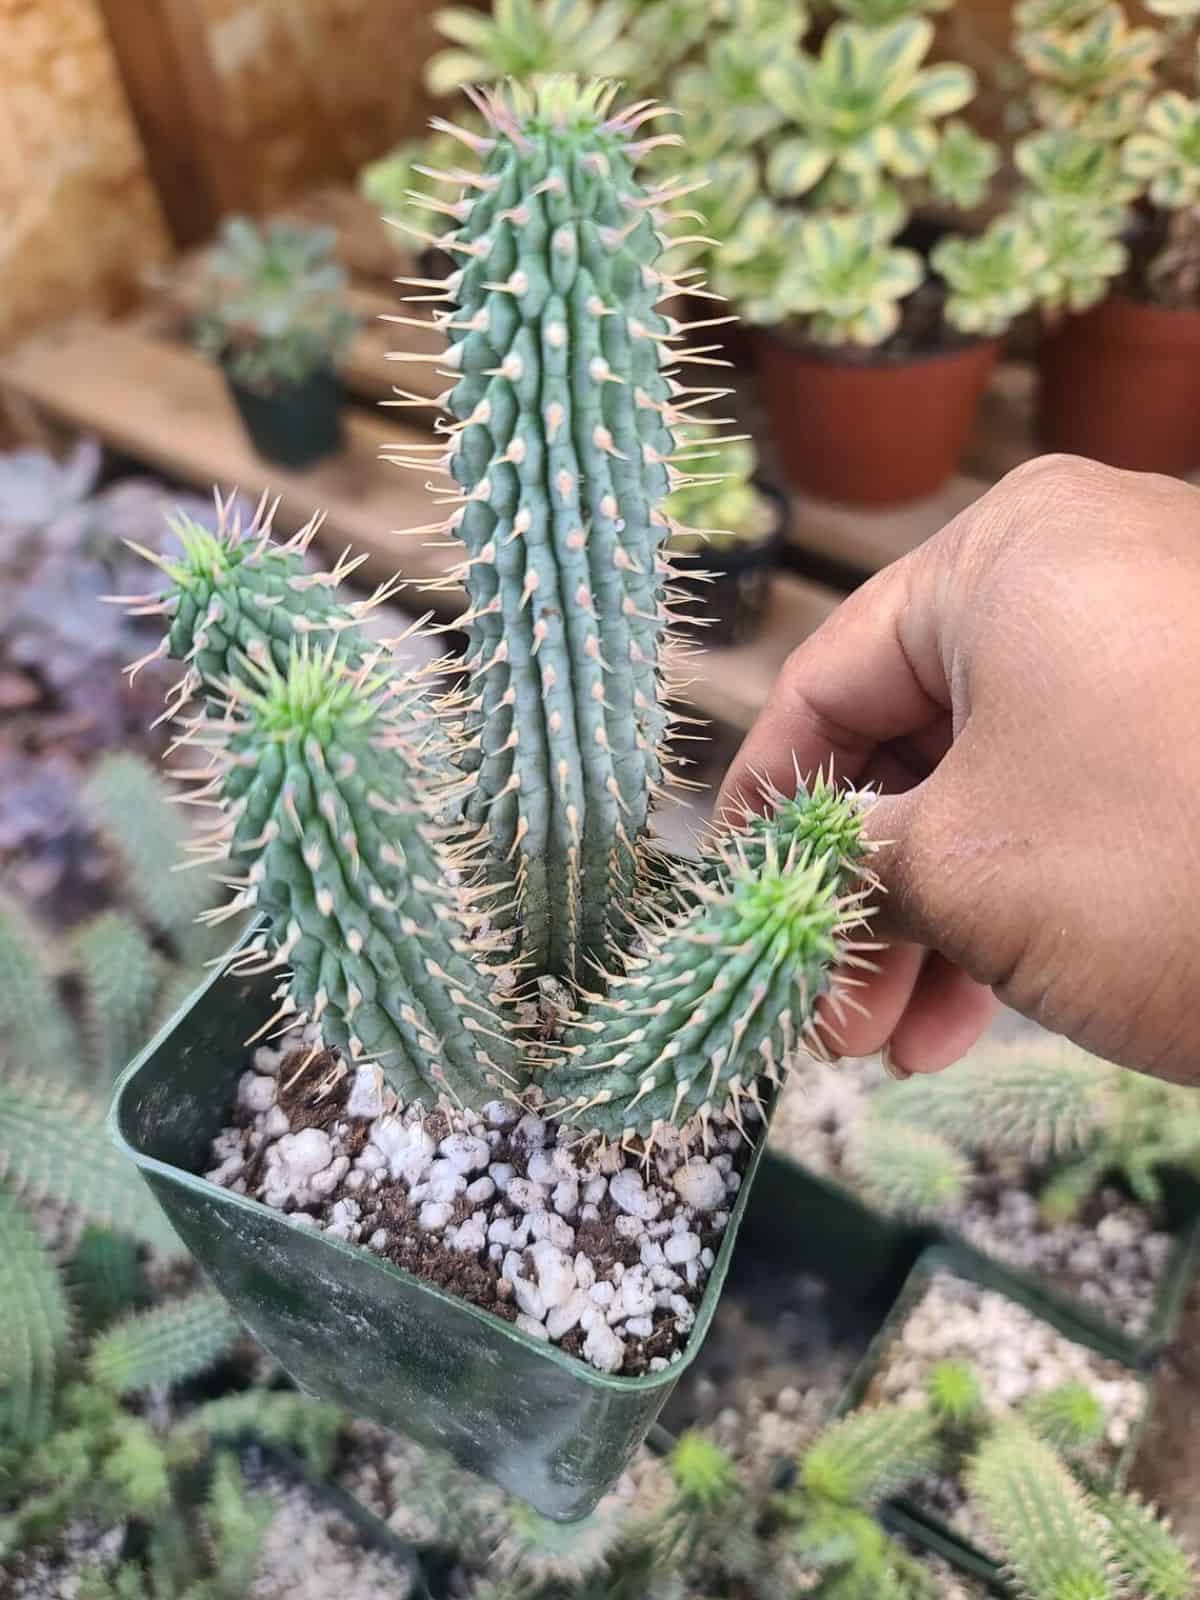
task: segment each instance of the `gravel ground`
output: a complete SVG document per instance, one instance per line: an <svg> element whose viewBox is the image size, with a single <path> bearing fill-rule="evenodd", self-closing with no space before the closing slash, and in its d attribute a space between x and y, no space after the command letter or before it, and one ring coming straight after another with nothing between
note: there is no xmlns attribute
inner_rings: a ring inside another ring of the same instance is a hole
<svg viewBox="0 0 1200 1600"><path fill-rule="evenodd" d="M947 1273L938 1273L908 1314L884 1354L862 1403L869 1405L894 1401L916 1405L924 1402L923 1378L939 1360L954 1359L970 1362L981 1380L986 1406L995 1413L1016 1408L1027 1398L1070 1380L1084 1381L1106 1408L1109 1428L1091 1463L1099 1472L1112 1470L1140 1415L1145 1399L1144 1383L1130 1371L1070 1340L1014 1302ZM986 1549L986 1539L956 1477L939 1475L922 1481L911 1497Z"/></svg>
<svg viewBox="0 0 1200 1600"><path fill-rule="evenodd" d="M358 1243L607 1372L628 1375L664 1369L682 1354L749 1157L750 1145L738 1129L715 1113L702 1134L660 1136L649 1155L586 1144L574 1130L498 1101L476 1113L400 1105L373 1065L349 1071L334 1053L259 1047L240 1081L234 1122L214 1140L208 1177L344 1241ZM743 1112L752 1127L756 1108Z"/></svg>

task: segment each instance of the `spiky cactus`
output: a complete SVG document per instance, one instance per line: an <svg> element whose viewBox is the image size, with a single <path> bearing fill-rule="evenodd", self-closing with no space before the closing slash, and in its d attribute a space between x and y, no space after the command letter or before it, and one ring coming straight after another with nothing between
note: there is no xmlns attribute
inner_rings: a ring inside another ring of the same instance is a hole
<svg viewBox="0 0 1200 1600"><path fill-rule="evenodd" d="M179 1383L212 1366L231 1348L240 1327L224 1299L212 1291L202 1290L146 1311L136 1312L99 1335L88 1354L88 1371L92 1380L122 1395Z"/></svg>
<svg viewBox="0 0 1200 1600"><path fill-rule="evenodd" d="M1100 1497L1097 1507L1105 1525L1116 1568L1125 1582L1128 1592L1142 1600L1187 1600L1196 1593L1197 1575L1194 1563L1172 1534L1166 1521L1133 1494L1119 1493Z"/></svg>
<svg viewBox="0 0 1200 1600"><path fill-rule="evenodd" d="M1111 1549L1102 1518L1051 1448L1014 1420L997 1426L981 1447L968 1472L968 1490L985 1517L1019 1593L1031 1600L1116 1600L1120 1591Z"/></svg>
<svg viewBox="0 0 1200 1600"><path fill-rule="evenodd" d="M808 1449L800 1464L800 1484L810 1496L846 1507L872 1508L936 1466L941 1454L938 1418L931 1408L884 1405L862 1408L828 1427Z"/></svg>
<svg viewBox="0 0 1200 1600"><path fill-rule="evenodd" d="M463 263L444 286L447 391L449 500L433 530L458 536L466 553L455 573L467 590L465 692L433 701L361 642L361 608L342 604L333 589L299 573L297 550L246 537L186 535L184 561L165 563L168 589L145 599L170 619L165 648L191 662L189 685L214 714L192 718L189 737L212 751L211 794L226 812L212 854L229 849L241 875L234 907L266 911L269 924L245 964L291 973L279 1017L319 1019L327 1042L378 1064L402 1098L430 1103L443 1095L475 1107L539 1081L547 1102L596 1135L642 1137L757 1096L759 1079L778 1080L799 1043L814 1040L817 1001L836 1020L838 967L859 962L848 937L861 924L865 850L859 801L824 784L762 799L772 819L754 819L666 884L649 814L670 770L664 652L670 596L668 492L689 481L675 431L718 391L683 384L686 332L655 308L681 288L658 265L673 187L644 188L635 173L652 104L614 113L612 87L548 79L537 88L475 95L485 133L463 132L482 170L444 174L457 198L429 202L450 221L434 242ZM530 1041L519 1004L531 980L558 980L559 1027Z"/></svg>

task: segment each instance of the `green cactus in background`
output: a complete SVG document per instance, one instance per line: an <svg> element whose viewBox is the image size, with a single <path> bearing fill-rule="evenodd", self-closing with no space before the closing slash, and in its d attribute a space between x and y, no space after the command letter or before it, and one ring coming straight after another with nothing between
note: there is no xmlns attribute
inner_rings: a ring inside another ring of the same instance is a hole
<svg viewBox="0 0 1200 1600"><path fill-rule="evenodd" d="M336 1406L290 1390L272 1390L256 1387L242 1392L228 1394L197 1406L178 1424L180 1437L197 1436L222 1443L235 1444L248 1438L296 1452L314 1472L324 1476L331 1467L339 1435L345 1423L345 1415Z"/></svg>
<svg viewBox="0 0 1200 1600"><path fill-rule="evenodd" d="M163 961L137 924L121 913L110 910L76 931L73 941L76 974L82 987L85 1030L101 1084L110 1085L150 1033L163 974Z"/></svg>
<svg viewBox="0 0 1200 1600"><path fill-rule="evenodd" d="M931 1409L894 1405L881 1405L861 1409L826 1428L803 1455L799 1468L799 1485L809 1496L844 1507L873 1508L937 1466L941 1453L938 1418Z"/></svg>
<svg viewBox="0 0 1200 1600"><path fill-rule="evenodd" d="M4 1337L0 1351L0 1437L25 1446L39 1441L48 1432L59 1363L70 1335L70 1311L59 1275L26 1213L11 1194L0 1187L0 1302L4 1308Z"/></svg>
<svg viewBox="0 0 1200 1600"><path fill-rule="evenodd" d="M968 1492L984 1516L1009 1573L1022 1594L1032 1600L1117 1600L1121 1588L1103 1519L1053 1451L1017 1421L1000 1423L983 1443L967 1471Z"/></svg>
<svg viewBox="0 0 1200 1600"><path fill-rule="evenodd" d="M1088 1452L1103 1440L1107 1425L1107 1416L1103 1404L1088 1386L1078 1381L1070 1381L1030 1396L1021 1407L1021 1416L1033 1432L1046 1443L1067 1457Z"/></svg>
<svg viewBox="0 0 1200 1600"><path fill-rule="evenodd" d="M115 1149L104 1127L104 1110L96 1102L52 1078L22 1074L0 1075L0 1179L32 1202L48 1199L76 1211L83 1218L119 1229L169 1256L181 1254L182 1246L130 1162Z"/></svg>
<svg viewBox="0 0 1200 1600"><path fill-rule="evenodd" d="M848 940L862 921L860 803L820 785L677 872L667 893L649 815L670 771L663 651L672 571L663 550L676 527L668 499L723 441L698 444L691 407L715 392L684 385L688 333L656 308L679 289L660 264L678 186L644 187L633 168L658 137L641 132L657 107L612 112L613 88L554 79L524 91L475 95L486 133L459 130L483 166L469 183L452 171L451 228L436 242L463 262L446 286L451 426L444 464L457 488L438 527L463 541L467 689L431 713L423 690L356 645L356 615L317 584L298 583L264 536L235 561L229 537L167 567L170 589L153 600L169 616L175 654L214 653L198 684L228 696L222 714L191 720L187 737L212 755L211 792L226 812L208 848L229 853L239 875L233 909L266 911L270 926L244 956L244 970L278 968L291 974L279 1017L320 1020L328 1044L379 1063L402 1099L434 1102L443 1093L474 1108L538 1079L550 1102L595 1135L640 1137L758 1096L758 1079L778 1080L842 963L860 961ZM577 1008L548 1042L522 1039L514 978L565 979ZM314 639L308 596L326 610Z"/></svg>
<svg viewBox="0 0 1200 1600"><path fill-rule="evenodd" d="M934 1364L925 1376L924 1389L932 1410L942 1425L958 1430L979 1420L984 1408L983 1390L977 1373L967 1362L945 1359Z"/></svg>
<svg viewBox="0 0 1200 1600"><path fill-rule="evenodd" d="M91 1346L86 1367L92 1380L122 1396L162 1386L177 1384L209 1368L229 1350L239 1334L239 1325L224 1299L213 1291L201 1290L151 1309L134 1313L102 1333Z"/></svg>
<svg viewBox="0 0 1200 1600"><path fill-rule="evenodd" d="M889 1214L913 1218L933 1218L951 1211L961 1202L969 1182L971 1166L960 1150L940 1135L923 1127L888 1121L876 1116L867 1116L857 1134L848 1158L856 1177L868 1194Z"/></svg>
<svg viewBox="0 0 1200 1600"><path fill-rule="evenodd" d="M1124 1581L1126 1592L1140 1600L1187 1600L1196 1594L1197 1575L1194 1563L1172 1534L1168 1524L1152 1509L1132 1494L1118 1493L1101 1496L1095 1504L1104 1523L1116 1570Z"/></svg>
<svg viewBox="0 0 1200 1600"><path fill-rule="evenodd" d="M0 1064L30 1071L46 1060L69 1076L75 1075L80 1051L70 1020L59 1000L50 968L51 954L49 943L15 901L0 895Z"/></svg>

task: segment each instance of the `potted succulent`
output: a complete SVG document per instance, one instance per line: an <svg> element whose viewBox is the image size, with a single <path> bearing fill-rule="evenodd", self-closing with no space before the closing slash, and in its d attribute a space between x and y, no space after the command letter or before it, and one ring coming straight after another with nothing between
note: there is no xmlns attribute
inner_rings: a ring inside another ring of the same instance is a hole
<svg viewBox="0 0 1200 1600"><path fill-rule="evenodd" d="M1170 21L1164 30L1131 27L1119 5L1078 5L1058 18L1027 14L1017 46L1035 82L1034 108L1062 149L1073 151L1080 185L1066 214L1061 200L1053 208L1058 225L1086 233L1085 251L1107 261L1094 293L1067 296L1062 309L1086 314L1056 319L1040 353L1039 438L1047 448L1067 450L1133 469L1184 472L1200 466L1200 228L1200 101L1165 83L1165 73L1179 59L1194 60L1196 40L1188 34L1199 8L1172 0L1152 0L1147 9Z"/></svg>
<svg viewBox="0 0 1200 1600"><path fill-rule="evenodd" d="M333 232L272 221L261 228L241 217L228 219L208 259L203 303L193 325L196 346L220 364L235 405L257 450L265 458L289 467L304 467L338 450L341 442L341 388L335 367L358 324L343 299L344 275L333 259Z"/></svg>
<svg viewBox="0 0 1200 1600"><path fill-rule="evenodd" d="M262 916L232 967L124 1075L113 1122L195 1255L263 1342L304 1385L450 1450L560 1519L584 1514L615 1478L704 1335L758 1160L773 1086L804 1039L817 1040L816 1002L838 1009L840 972L857 963L865 854L859 801L822 784L782 797L694 865L670 861L649 832L651 810L672 773L662 655L670 578L668 494L689 482L676 460L679 429L694 430L686 338L655 309L670 194L636 177L647 107L614 112L612 87L550 78L535 90L481 93L486 166L439 243L463 263L446 285L450 432L429 448L451 474L436 527L463 542L465 690L397 676L359 628L372 602L342 602L336 579L304 572L305 533L281 547L262 526L185 531L157 601L169 623L162 649L188 662L189 738L209 752L198 799L219 806L218 825L197 858L233 861L236 912ZM299 1023L294 1047L244 1042Z"/></svg>
<svg viewBox="0 0 1200 1600"><path fill-rule="evenodd" d="M698 630L709 645L732 646L752 638L763 616L769 592L770 576L787 534L788 499L758 475L756 454L749 440L735 439L706 450L703 446L688 452L697 468L694 482L670 494L664 508L673 525L666 547L674 572L676 596L675 626L686 631Z"/></svg>
<svg viewBox="0 0 1200 1600"><path fill-rule="evenodd" d="M704 60L679 72L680 99L708 105L707 145L689 135L687 178L708 183L695 197L707 237L717 241L711 283L755 327L757 376L784 467L796 488L828 499L859 504L895 503L932 493L954 469L1004 329L1033 303L1034 244L1022 219L1007 215L977 237L954 235L944 218L979 207L999 160L995 149L956 117L975 92L971 73L955 63L925 64L934 38L932 25L903 6L841 6L844 12L811 47L781 27L712 39Z"/></svg>

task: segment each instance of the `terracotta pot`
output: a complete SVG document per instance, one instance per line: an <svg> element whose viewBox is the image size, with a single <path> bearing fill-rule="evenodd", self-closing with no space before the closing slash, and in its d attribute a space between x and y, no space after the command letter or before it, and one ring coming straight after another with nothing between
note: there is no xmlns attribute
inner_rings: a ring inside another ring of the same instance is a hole
<svg viewBox="0 0 1200 1600"><path fill-rule="evenodd" d="M757 381L775 441L778 464L796 490L818 498L850 505L893 505L930 496L953 474L970 432L980 398L999 351L998 341L980 341L946 352L906 360L850 361L792 342L776 332L757 334Z"/></svg>
<svg viewBox="0 0 1200 1600"><path fill-rule="evenodd" d="M1044 449L1083 455L1125 469L1181 474L1200 467L1200 311L1161 308L1114 295L1092 310L1068 320L1041 348L1039 359L1038 439Z"/></svg>

